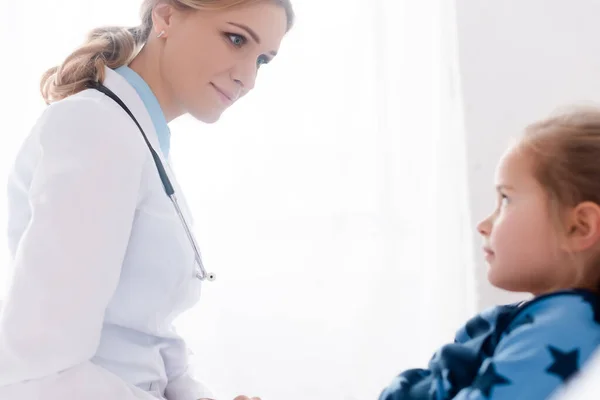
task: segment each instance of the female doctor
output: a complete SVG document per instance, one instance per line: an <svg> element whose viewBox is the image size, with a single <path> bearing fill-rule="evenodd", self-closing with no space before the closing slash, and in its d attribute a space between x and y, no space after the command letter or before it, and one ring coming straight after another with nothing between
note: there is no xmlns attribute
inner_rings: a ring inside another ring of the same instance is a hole
<svg viewBox="0 0 600 400"><path fill-rule="evenodd" d="M9 247L14 260L13 280L0 314L0 400L125 400L144 399L191 400L216 398L205 385L194 379L188 367L186 344L171 327L174 318L197 302L202 281L208 277L187 226L190 217L183 196L167 161L169 153L169 121L187 113L206 123L216 122L223 111L253 88L258 68L275 57L282 38L292 25L293 14L289 0L143 0L141 25L135 29L107 28L93 30L86 44L72 53L63 64L46 72L40 87L48 106L23 144L9 179Z"/></svg>

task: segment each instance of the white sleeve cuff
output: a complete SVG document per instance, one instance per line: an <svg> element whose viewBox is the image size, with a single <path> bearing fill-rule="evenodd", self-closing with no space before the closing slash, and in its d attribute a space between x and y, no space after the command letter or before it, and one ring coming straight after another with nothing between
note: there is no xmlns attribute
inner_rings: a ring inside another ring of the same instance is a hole
<svg viewBox="0 0 600 400"><path fill-rule="evenodd" d="M168 383L165 391L165 395L168 400L188 400L211 399L216 400L215 394L203 383L193 378L187 373Z"/></svg>

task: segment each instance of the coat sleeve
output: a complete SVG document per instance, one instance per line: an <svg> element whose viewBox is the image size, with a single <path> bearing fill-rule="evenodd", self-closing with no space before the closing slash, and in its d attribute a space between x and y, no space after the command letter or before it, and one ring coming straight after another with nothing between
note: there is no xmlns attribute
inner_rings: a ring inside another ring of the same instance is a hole
<svg viewBox="0 0 600 400"><path fill-rule="evenodd" d="M165 366L168 377L168 383L165 392L166 400L184 400L213 399L217 398L211 389L202 382L195 378L189 363L189 350L182 339L177 338L172 340L167 348L161 353L165 362Z"/></svg>
<svg viewBox="0 0 600 400"><path fill-rule="evenodd" d="M120 115L100 98L78 98L58 102L48 108L33 131L40 156L32 177L29 198L32 215L17 248L14 261L14 275L0 315L0 398L8 400L83 398L90 400L112 400L151 399L148 395L94 364L90 361L98 347L105 310L117 286L139 196L142 169L147 156L136 135L128 135L127 114Z"/></svg>
<svg viewBox="0 0 600 400"><path fill-rule="evenodd" d="M458 400L502 400L547 398L559 389L575 375L600 343L600 328L594 317L594 308L584 299L574 296L562 298L555 298L548 302L547 309L520 315L511 331L501 340L492 357L485 360L472 384L462 389L453 399Z"/></svg>

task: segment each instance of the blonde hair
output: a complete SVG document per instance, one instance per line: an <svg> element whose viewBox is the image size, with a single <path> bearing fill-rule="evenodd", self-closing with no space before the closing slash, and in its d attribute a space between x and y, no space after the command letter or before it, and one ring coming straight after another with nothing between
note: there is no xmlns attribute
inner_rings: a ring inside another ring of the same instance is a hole
<svg viewBox="0 0 600 400"><path fill-rule="evenodd" d="M40 85L41 94L47 104L63 99L86 89L91 82L104 82L104 66L114 69L124 65L128 65L139 52L148 39L153 27L152 16L152 11L156 5L162 2L166 2L182 10L221 10L233 7L258 3L266 0L144 0L141 9L141 25L133 28L115 27L104 27L95 29L90 32L85 43L66 58L61 65L51 68L43 74ZM287 30L291 29L294 19L294 13L290 0L268 0L283 7L286 13L288 26Z"/></svg>

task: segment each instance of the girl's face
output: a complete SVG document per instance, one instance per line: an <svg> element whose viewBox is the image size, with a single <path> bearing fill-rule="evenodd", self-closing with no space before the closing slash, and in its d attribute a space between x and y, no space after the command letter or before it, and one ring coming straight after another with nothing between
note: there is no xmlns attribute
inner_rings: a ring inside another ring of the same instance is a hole
<svg viewBox="0 0 600 400"><path fill-rule="evenodd" d="M532 163L522 151L512 148L507 151L499 163L496 174L497 206L491 215L478 224L478 229L484 240L485 257L489 266L488 279L494 286L511 291L539 294L559 289L563 284L571 279L572 270L564 267L567 255L560 247L560 233L551 217L547 193L534 177Z"/></svg>

